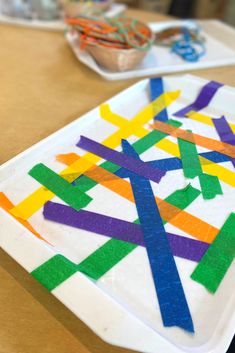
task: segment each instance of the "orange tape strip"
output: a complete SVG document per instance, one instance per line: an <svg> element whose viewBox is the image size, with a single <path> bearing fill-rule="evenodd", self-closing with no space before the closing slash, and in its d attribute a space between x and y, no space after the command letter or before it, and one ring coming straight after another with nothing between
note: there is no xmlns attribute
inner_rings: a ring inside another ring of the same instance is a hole
<svg viewBox="0 0 235 353"><path fill-rule="evenodd" d="M162 132L177 138L180 138L187 141L194 143L198 145L206 148L213 151L213 150L224 154L229 156L233 158L235 158L235 146L203 136L189 132L185 130L178 128L176 128L170 125L160 121L155 121L154 124L150 125L154 129Z"/></svg>
<svg viewBox="0 0 235 353"><path fill-rule="evenodd" d="M83 173L84 175L102 185L112 191L127 199L132 202L134 202L134 197L129 183L123 179L110 172L105 169L94 164L93 166ZM56 156L56 160L68 166L77 161L85 158L80 156L75 153L71 153L69 154L62 154ZM79 172L78 176L82 174L80 173ZM76 171L75 167L74 169L75 173Z"/></svg>
<svg viewBox="0 0 235 353"><path fill-rule="evenodd" d="M156 201L158 204L159 210L162 218L176 227L198 239L206 242L211 243L219 232L219 230L213 226L196 217L161 199L156 196ZM101 167L95 165L87 171L84 172L84 175L97 182L112 191L127 199L132 202L134 202L134 199L131 186L129 182L117 176ZM64 164L69 165L79 159L84 157L81 157L75 153L69 153L71 154L57 155L56 159ZM77 171L74 169L75 173Z"/></svg>
<svg viewBox="0 0 235 353"><path fill-rule="evenodd" d="M3 192L0 192L0 207L13 217L25 227L32 233L37 237L42 240L43 240L48 243L32 226L28 221L22 219L12 215L10 212L10 208L11 210L14 206L14 205L7 197Z"/></svg>

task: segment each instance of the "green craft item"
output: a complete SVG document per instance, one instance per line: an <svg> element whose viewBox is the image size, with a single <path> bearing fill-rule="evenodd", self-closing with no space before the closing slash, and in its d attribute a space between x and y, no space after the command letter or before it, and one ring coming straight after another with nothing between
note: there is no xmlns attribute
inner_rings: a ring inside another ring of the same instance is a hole
<svg viewBox="0 0 235 353"><path fill-rule="evenodd" d="M62 200L74 209L79 210L84 207L88 205L92 198L74 186L57 174L52 170L43 164L37 164L30 170L28 174L49 190L51 191Z"/></svg>
<svg viewBox="0 0 235 353"><path fill-rule="evenodd" d="M215 293L219 286L229 267L234 259L235 255L235 214L231 213L226 221L215 239L195 269L191 276L193 280L203 285L209 292Z"/></svg>

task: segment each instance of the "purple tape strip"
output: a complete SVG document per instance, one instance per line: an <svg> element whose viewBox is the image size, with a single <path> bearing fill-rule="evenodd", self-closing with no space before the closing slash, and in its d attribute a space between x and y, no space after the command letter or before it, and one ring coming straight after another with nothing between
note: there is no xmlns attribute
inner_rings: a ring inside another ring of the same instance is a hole
<svg viewBox="0 0 235 353"><path fill-rule="evenodd" d="M148 179L149 179L158 183L161 179L166 173L166 171L163 171L157 168L154 168L140 160L136 160L135 158L126 155L122 153L109 148L95 141L81 135L80 140L77 144L77 146L85 150L95 154L124 168L128 169L128 170Z"/></svg>
<svg viewBox="0 0 235 353"><path fill-rule="evenodd" d="M212 119L214 125L220 137L221 141L235 146L235 136L232 130L225 117L223 116L220 118L216 119Z"/></svg>
<svg viewBox="0 0 235 353"><path fill-rule="evenodd" d="M44 207L43 215L48 220L85 230L132 243L141 246L145 246L143 235L140 225L115 218L96 213L83 210L77 211L68 206L52 202L47 202ZM202 257L209 247L209 244L204 242L188 238L171 233L167 233L169 244L173 252L174 256L176 256L187 259L192 261L199 262Z"/></svg>
<svg viewBox="0 0 235 353"><path fill-rule="evenodd" d="M223 115L221 118L217 119L212 119L213 123L220 138L222 142L228 143L234 146L235 146L235 136L226 119ZM234 167L235 167L235 158L230 158L231 161Z"/></svg>
<svg viewBox="0 0 235 353"><path fill-rule="evenodd" d="M174 116L179 117L185 117L185 115L191 111L198 111L204 108L209 105L210 102L218 90L219 88L223 86L224 85L220 83L215 81L210 81L203 87L195 101L193 103L179 111L173 114Z"/></svg>

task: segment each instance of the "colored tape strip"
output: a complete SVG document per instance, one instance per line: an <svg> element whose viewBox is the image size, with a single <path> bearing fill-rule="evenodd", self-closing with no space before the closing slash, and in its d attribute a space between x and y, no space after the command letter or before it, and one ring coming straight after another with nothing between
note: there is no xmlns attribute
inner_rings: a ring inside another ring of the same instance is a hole
<svg viewBox="0 0 235 353"><path fill-rule="evenodd" d="M219 195L223 194L219 180L217 176L205 174L202 171L199 158L195 144L178 138L178 142L182 161L183 166L183 170L185 177L189 178L193 178L198 175L200 183L203 198L206 200L212 199Z"/></svg>
<svg viewBox="0 0 235 353"><path fill-rule="evenodd" d="M100 279L106 273L120 262L124 258L137 247L137 245L129 243L119 240L113 238L108 241L80 263L78 265L78 270L93 279L96 280Z"/></svg>
<svg viewBox="0 0 235 353"><path fill-rule="evenodd" d="M181 139L178 139L178 143L182 162L184 175L187 178L193 178L197 176L202 173L202 171L199 159L197 154L197 150L195 144Z"/></svg>
<svg viewBox="0 0 235 353"><path fill-rule="evenodd" d="M155 167L161 169L161 170L170 171L178 170L183 168L181 159L180 159L176 157L173 157L169 158L145 162L148 164L155 168ZM230 157L221 154L217 152L204 152L199 154L199 156L203 157L207 159L208 159L208 165L212 162L216 163L220 163L230 161ZM127 173L125 168L120 168L115 174L121 178L125 178Z"/></svg>
<svg viewBox="0 0 235 353"><path fill-rule="evenodd" d="M234 158L235 156L235 146L219 141L193 133L187 131L182 129L173 127L169 124L163 123L165 122L155 121L153 125L151 125L152 127L158 131L160 131L170 135L171 136L178 138L180 138L189 142L195 143L197 145L204 147L208 149L217 151L218 152Z"/></svg>
<svg viewBox="0 0 235 353"><path fill-rule="evenodd" d="M119 145L122 138L127 138L134 134L138 131L142 129L142 126L149 122L150 120L154 118L154 115L158 114L166 108L176 100L180 96L180 91L171 92L165 93L146 106L143 110L136 114L132 119L128 120L124 118L120 118L120 115L111 112L108 104L104 104L100 106L100 114L102 119L106 120L110 122L110 118L112 119L112 123L120 127L121 129L121 134L119 134L120 138L118 145ZM107 146L113 148L118 146ZM108 145L103 142L103 144Z"/></svg>
<svg viewBox="0 0 235 353"><path fill-rule="evenodd" d="M123 220L84 210L77 211L68 206L52 202L49 201L45 204L43 214L46 219L55 222L77 228L103 235L120 240L135 244L141 246L145 246L143 235L139 224L128 222ZM170 233L166 233L173 255L194 261L199 261L209 247L208 243L188 238ZM138 220L134 221L138 223Z"/></svg>
<svg viewBox="0 0 235 353"><path fill-rule="evenodd" d="M99 279L121 260L137 247L136 245L112 238L76 266L79 266L77 270L85 274L95 280ZM175 191L159 204L159 208L166 218L165 223L172 217L177 219L182 211L184 209L190 205L200 193L200 192L190 186L184 189ZM49 260L34 270L33 273L38 280L47 288L51 291L53 289L72 275L73 271L69 272L67 278L62 276L61 282L53 280L56 278L56 271L61 271L60 266L55 263L53 258ZM180 224L185 224L189 220L179 219ZM202 228L201 230L209 233L213 226L210 228L206 229ZM193 229L200 228L200 224L195 225L192 221L193 225ZM64 262L60 255L60 262ZM50 279L51 275L52 277L52 285ZM168 206L171 206L170 211Z"/></svg>
<svg viewBox="0 0 235 353"><path fill-rule="evenodd" d="M174 116L179 117L183 117L188 113L192 111L198 111L208 106L211 101L219 89L219 88L223 86L224 85L220 83L215 81L211 81L204 85L203 87L200 91L195 101L186 107L182 109L175 113L174 112Z"/></svg>
<svg viewBox="0 0 235 353"><path fill-rule="evenodd" d="M37 164L30 170L28 174L48 189L50 190L62 200L68 204L72 207L78 210L88 205L92 198L79 190L79 189L75 187L69 183L49 168L42 164Z"/></svg>
<svg viewBox="0 0 235 353"><path fill-rule="evenodd" d="M120 240L127 241L131 243L137 243L135 244L143 246L142 233L139 225L126 221L117 218L111 217L94 212L83 210L77 211L68 206L67 206L49 201L45 204L43 212L44 217L48 220L67 225L76 228L103 235L116 238Z"/></svg>
<svg viewBox="0 0 235 353"><path fill-rule="evenodd" d="M63 256L58 254L53 257L31 272L31 275L41 283L45 287L50 291L51 291L77 272L77 265L72 262Z"/></svg>
<svg viewBox="0 0 235 353"><path fill-rule="evenodd" d="M219 286L229 267L234 259L235 255L235 214L231 213L221 229L219 233L197 266L191 276L192 279L206 287L210 292L215 293Z"/></svg>
<svg viewBox="0 0 235 353"><path fill-rule="evenodd" d="M75 180L75 185L80 189L87 191L98 183L103 186L110 190L131 201L134 202L133 194L130 186L128 182L123 182L123 180L108 170L96 165L90 164L91 168L84 173L84 175ZM74 153L71 154L59 155L56 156L57 161L59 161L65 164L69 165L72 159L72 163L78 160L84 158ZM74 167L74 173L76 173L76 169ZM115 169L119 168L117 165ZM86 181L89 184L85 184Z"/></svg>
<svg viewBox="0 0 235 353"><path fill-rule="evenodd" d="M153 101L157 98L163 94L164 90L163 83L163 79L160 77L156 77L158 78L151 78L150 81L150 95L151 101ZM168 116L167 111L168 110L164 109L163 110L154 116L154 120L166 121L168 120ZM153 108L154 110L154 105Z"/></svg>
<svg viewBox="0 0 235 353"><path fill-rule="evenodd" d="M174 193L178 197L170 197L165 200L162 200L156 197L156 201L158 205L162 218L178 228L198 239L203 241L210 242L214 239L218 232L218 229L196 217L182 210L181 200L190 200L191 203L201 192L190 185L184 189L179 190ZM123 180L112 174L107 175L107 179L110 179L110 182L101 184L110 190L129 200L133 203L133 194L130 185L127 181ZM89 190L90 185L90 181L95 183L98 182L98 173L97 172L94 180L82 177L77 180L77 184L80 189L80 181L83 181L82 186L83 190ZM66 163L66 155L60 155L59 159ZM80 158L75 153L73 158ZM89 177L93 178L92 172ZM88 183L86 186L86 179ZM112 184L112 178L114 181ZM71 159L71 156L68 158Z"/></svg>
<svg viewBox="0 0 235 353"><path fill-rule="evenodd" d="M131 172L129 176L136 204L137 212L139 216L140 224L143 234L154 283L159 303L163 324L168 327L177 326L182 328L190 332L194 332L193 323L176 265L170 249L166 234L149 180ZM138 160L139 156L131 145L123 139L122 144L124 153Z"/></svg>
<svg viewBox="0 0 235 353"><path fill-rule="evenodd" d="M219 180L217 176L209 175L210 174L201 173L199 176L199 180L203 197L206 200L210 200L214 198L218 195L222 195L223 193Z"/></svg>
<svg viewBox="0 0 235 353"><path fill-rule="evenodd" d="M130 121L111 111L108 104L100 105L100 112L102 119L107 121L118 127L123 131L128 131L130 136L135 135L141 138L141 139L137 141L133 144L136 150L140 154L147 150L149 148L156 144L165 137L168 135L160 132L155 131L150 131L142 126L148 122L154 117L153 113L151 115L149 109L144 110L138 114ZM168 123L178 127L183 124L177 121L172 120ZM128 138L124 134L122 138ZM156 106L159 106L156 99ZM153 112L153 106L151 108ZM166 103L166 107L168 106Z"/></svg>
<svg viewBox="0 0 235 353"><path fill-rule="evenodd" d="M209 174L218 176L219 179L224 182L231 186L235 187L235 183L234 172L229 170L222 166L214 163L212 163L203 157L199 157L203 172L204 172ZM178 150L178 145L168 140L164 139L158 143L158 148L171 154L176 157L180 157L179 148Z"/></svg>
<svg viewBox="0 0 235 353"><path fill-rule="evenodd" d="M30 273L37 280L46 288L51 291L57 287L77 272L81 272L93 279L97 280L105 274L107 270L114 266L123 258L136 248L136 245L120 241L115 239L112 239L99 248L82 262L77 265L72 262L62 255L59 254L54 256Z"/></svg>
<svg viewBox="0 0 235 353"><path fill-rule="evenodd" d="M230 144L234 146L235 146L235 136L232 131L227 121L223 115L220 119L212 119L214 125L219 136L221 140L222 141ZM235 158L232 158L230 159L234 167L235 167Z"/></svg>
<svg viewBox="0 0 235 353"><path fill-rule="evenodd" d="M165 93L147 106L134 117L134 118L127 122L125 126L112 134L103 141L103 144L111 148L115 148L120 145L121 138L127 138L133 134L133 130L137 129L137 127L146 123L153 118L153 105L154 103L159 112L165 108L177 99L180 93L179 90L175 92L171 92ZM43 187L41 187L35 191L23 200L11 210L12 214L23 219L27 219L33 215L37 211L48 201L54 197L53 193ZM69 167L62 171L61 175L66 181L73 182L79 175L73 175L73 170ZM84 161L77 161L73 167L80 170L80 174L90 168L85 165ZM92 163L94 164L98 162L101 158L90 153L87 153L84 157Z"/></svg>
<svg viewBox="0 0 235 353"><path fill-rule="evenodd" d="M6 212L12 216L11 212L10 214L10 208L11 210L14 206L13 204L7 197L3 192L0 192L0 207L6 211ZM40 239L43 240L47 242L33 227L29 222L16 217L14 217L14 218L30 231L33 234Z"/></svg>
<svg viewBox="0 0 235 353"><path fill-rule="evenodd" d="M146 136L150 132L145 128L137 125L136 129L132 131L136 136L140 138L137 142L133 145L138 154L143 153L142 149L149 148L155 144L157 148L158 148L176 157L180 157L178 145L164 138L164 137L168 135L158 131L154 131L161 135L152 135L148 137ZM221 180L226 183L234 187L235 187L235 183L234 172L227 169L222 166L212 163L207 159L200 156L199 158L202 166L203 172L206 173L217 176ZM120 129L125 128L125 119L117 114L113 113L107 108L104 115L101 111L102 118L112 123L117 125ZM160 137L156 143L151 143L158 137ZM167 123L172 123L172 121L168 120ZM112 118L115 114L115 119ZM153 138L153 141L150 140Z"/></svg>
<svg viewBox="0 0 235 353"><path fill-rule="evenodd" d="M159 168L159 169L167 171L167 172L170 171L182 169L183 167L181 159L180 159L176 157L173 157L164 159L149 161L145 162L153 167ZM230 161L230 157L221 154L217 152L203 152L205 153L200 153L199 156L203 157L207 159L208 159L208 164L211 164L211 162L218 163ZM125 168L120 168L115 174L121 178L125 178L127 173Z"/></svg>
<svg viewBox="0 0 235 353"><path fill-rule="evenodd" d="M207 125L210 126L214 127L214 124L212 120L213 118L210 116L203 114L192 111L191 112L186 114L188 118L190 118L191 119ZM233 133L235 133L235 124L231 123L229 123L229 125Z"/></svg>
<svg viewBox="0 0 235 353"><path fill-rule="evenodd" d="M232 131L225 117L223 115L221 118L217 119L212 119L214 125L222 141L232 145L235 146L235 136Z"/></svg>
<svg viewBox="0 0 235 353"><path fill-rule="evenodd" d="M147 135L141 139L135 142L133 145L139 154L144 152L162 139L168 135L155 131L148 133L147 129ZM84 192L88 191L88 190L96 185L95 181L88 178L87 172L84 172L84 175L80 176L80 167L78 163L77 165L78 158L75 158L73 163L74 163L69 172L73 173L72 168L78 171L79 179L74 183L78 185L80 190ZM110 172L115 173L120 167L108 161L104 161L100 166ZM174 125L178 127L182 125L181 123L172 121L174 122L169 122ZM72 156L68 156L68 161L65 157L65 164L70 165L69 158L73 158ZM63 162L63 155L59 155L56 159ZM84 159L84 164L89 162L83 157L81 158ZM99 183L102 183L101 177L99 181ZM103 108L101 108L102 113L104 113ZM90 165L95 166L91 163ZM123 126L120 128L124 128Z"/></svg>
<svg viewBox="0 0 235 353"><path fill-rule="evenodd" d="M85 150L97 155L114 163L131 171L158 183L165 174L165 172L147 165L143 162L139 160L136 161L135 159L120 152L111 149L99 143L84 136L80 136L80 140L77 144L77 146Z"/></svg>

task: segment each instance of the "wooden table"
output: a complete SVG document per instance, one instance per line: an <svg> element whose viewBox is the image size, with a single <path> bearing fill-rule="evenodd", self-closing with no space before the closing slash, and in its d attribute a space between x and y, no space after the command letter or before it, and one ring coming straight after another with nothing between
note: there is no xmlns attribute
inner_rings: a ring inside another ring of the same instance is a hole
<svg viewBox="0 0 235 353"><path fill-rule="evenodd" d="M50 32L4 25L0 25L0 38L1 42L0 57L0 123L2 134L0 140L0 163L4 162L73 120L138 80L132 80L113 82L106 81L77 61L61 33ZM120 353L129 352L127 350L111 346L102 341L78 319L21 268L18 264L2 251L0 251L0 323L0 353ZM221 68L196 71L195 74L210 79L218 80L227 84L235 85L235 66ZM166 21L167 17L135 10L127 10L128 15L138 18L144 21Z"/></svg>

